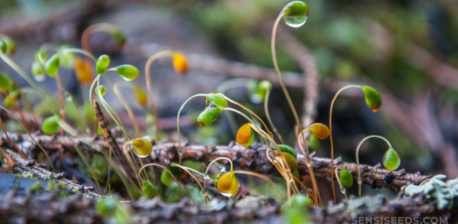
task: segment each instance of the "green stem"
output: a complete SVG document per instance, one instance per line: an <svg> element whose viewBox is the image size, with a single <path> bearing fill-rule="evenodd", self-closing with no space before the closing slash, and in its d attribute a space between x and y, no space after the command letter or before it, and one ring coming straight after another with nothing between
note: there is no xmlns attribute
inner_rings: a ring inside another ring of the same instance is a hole
<svg viewBox="0 0 458 224"><path fill-rule="evenodd" d="M268 104L271 91L269 89L266 93L264 103L264 108L267 120L268 120L269 124L279 140L282 144L286 144L285 143L281 135L276 127L273 122L270 116L270 113L268 108Z"/></svg>
<svg viewBox="0 0 458 224"><path fill-rule="evenodd" d="M336 100L339 95L345 90L351 88L360 88L360 85L346 85L337 91L333 98L331 102L329 114L329 125L330 134L329 139L330 137L331 155L331 171L330 169L331 177L331 186L333 195L333 199L335 204L337 203L335 191L334 180L334 150L332 126L332 117L333 107Z"/></svg>
<svg viewBox="0 0 458 224"><path fill-rule="evenodd" d="M274 23L272 31L271 42L271 48L273 64L277 75L279 80L280 85L289 105L290 108L292 112L298 128L300 129L298 130L302 130L302 124L300 120L292 100L290 96L284 83L283 78L278 65L276 54L276 50L275 46L276 40L276 35L278 27L280 21L283 17L283 10L278 16Z"/></svg>
<svg viewBox="0 0 458 224"><path fill-rule="evenodd" d="M382 140L387 144L389 148L392 148L392 146L390 142L384 137L379 135L370 135L368 136L367 136L360 141L356 149L355 158L357 166L357 174L358 192L358 197L361 197L362 191L362 180L360 170L359 155L359 151L363 143L368 140L372 138L377 138Z"/></svg>
<svg viewBox="0 0 458 224"><path fill-rule="evenodd" d="M128 84L121 82L116 82L113 87L113 91L123 106L127 112L132 121L138 137L141 135L135 115L130 107L124 99L121 94L119 90L120 85L121 86L125 86L131 88L132 88L130 84Z"/></svg>
<svg viewBox="0 0 458 224"><path fill-rule="evenodd" d="M206 94L196 94L186 99L186 100L180 107L177 114L177 134L178 148L179 158L179 162L181 165L182 157L182 149L181 142L180 127L179 123L180 115L186 104L193 99L199 97L205 97L208 95Z"/></svg>

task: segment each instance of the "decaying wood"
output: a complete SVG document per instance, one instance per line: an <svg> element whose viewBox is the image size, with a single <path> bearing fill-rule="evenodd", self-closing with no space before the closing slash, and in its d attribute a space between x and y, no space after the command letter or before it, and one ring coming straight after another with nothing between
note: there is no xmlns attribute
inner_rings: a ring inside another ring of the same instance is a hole
<svg viewBox="0 0 458 224"><path fill-rule="evenodd" d="M223 156L229 158L241 169L247 169L266 174L276 174L275 169L265 156L266 147L258 144L253 144L252 148L247 149L240 145L231 144L226 146L183 145L183 159L189 159L204 162L208 162L215 158ZM361 165L361 173L363 182L374 187L388 187L394 190L398 190L402 186L408 184L419 184L431 176L425 175L408 173L404 170L394 171L389 171L382 168L379 164L375 166ZM109 147L106 142L93 137L72 138L57 136L33 135L34 139L42 145L46 150L58 150L63 147L67 152L73 151L76 144L81 150L86 150L94 152ZM153 151L149 160L166 165L178 159L177 149L178 145L174 143L161 142L153 146ZM312 165L316 175L320 177L330 178L330 158L312 157ZM39 152L36 146L34 146L28 135L18 135L13 133L9 136L24 152ZM346 163L341 161L341 159L335 159L336 167L343 167L347 169L356 177L357 167L355 163ZM304 160L302 155L298 155L299 167L300 173L306 175L307 171ZM2 140L0 146L9 147L9 144L2 134ZM121 144L124 139L117 139L117 143Z"/></svg>
<svg viewBox="0 0 458 224"><path fill-rule="evenodd" d="M81 185L70 180L63 178L64 174L62 173L55 173L41 167L36 164L34 160L27 160L23 159L20 155L10 150L5 151L11 158L14 162L13 171L23 174L27 174L27 173L31 174L36 178L44 181L48 181L53 180L60 184L64 184L68 189L84 193L91 197L97 198L101 196L93 191L93 187Z"/></svg>
<svg viewBox="0 0 458 224"><path fill-rule="evenodd" d="M263 199L249 196L233 203L215 199L206 204L194 204L185 199L176 203L166 203L157 198L149 200L142 199L133 203L124 203L130 212L130 223L210 223L214 224L221 223L246 222L255 223L284 223L279 204L272 200ZM336 205L331 205L326 208L308 208L309 219L315 223L354 223L361 219L366 220L370 218L387 219L386 223L392 223L390 217L402 220L415 219L422 220L426 217L434 217L442 223L452 223L456 218L457 207L450 209L438 210L435 205L435 200L427 199L423 196L413 197L398 197L389 201L382 195L346 201ZM8 222L20 220L35 223L101 223L103 218L95 209L96 199L84 197L80 194L64 198L58 196L58 192L47 192L39 194L34 194L23 197L0 196L0 215Z"/></svg>

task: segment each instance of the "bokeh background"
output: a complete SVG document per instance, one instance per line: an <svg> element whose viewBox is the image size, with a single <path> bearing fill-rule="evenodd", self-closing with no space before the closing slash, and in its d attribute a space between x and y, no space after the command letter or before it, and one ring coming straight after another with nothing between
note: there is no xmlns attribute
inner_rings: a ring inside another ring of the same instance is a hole
<svg viewBox="0 0 458 224"><path fill-rule="evenodd" d="M281 25L277 47L280 67L284 72L297 108L303 113L308 89L317 94L313 108L316 112L315 121L328 123L329 102L339 87L346 83L368 83L383 93L384 105L379 113L372 113L366 106L360 92L349 91L337 100L334 112L334 132L337 155L353 163L355 146L365 135L376 134L386 136L401 155L403 168L410 172L420 171L429 174L442 172L457 178L458 113L458 3L453 0L400 0L363 1L309 0L309 20L303 27L296 29ZM229 79L244 77L259 77L273 75L270 48L270 38L273 21L287 1L270 0L172 1L117 0L113 1L89 0L85 1L31 0L1 0L0 5L0 32L14 39L18 46L12 58L25 70L29 71L35 52L44 44L79 46L82 31L89 25L102 22L114 24L127 34L127 43L121 51L107 34L95 33L89 38L92 54L109 53L114 64L132 63L142 71L136 83L145 87L143 67L148 56L164 49L173 49L187 54L190 64L190 72L184 76L176 75L168 59L152 64L152 83L162 125L166 131L168 140L175 140L175 117L180 104L192 94L212 91ZM196 101L187 108L183 121L184 135L194 144L227 144L235 138L229 120L226 116L210 127L200 128L194 122L196 114L203 108L203 102ZM280 88L275 88L270 103L273 119L289 144L294 145L293 119ZM61 74L66 89L77 103L87 98L87 87L80 87L71 68ZM380 162L386 146L376 140L366 144L360 154L362 163L375 164ZM240 85L226 93L263 115L262 104L253 104L245 87L246 80L241 80ZM109 102L129 125L128 117L112 93L108 93ZM311 72L314 61L319 85L303 81L303 73ZM151 131L142 108L132 103L142 127ZM327 140L314 147L318 156L329 156L329 144ZM55 81L48 78L39 84L50 91L56 91ZM15 73L2 62L0 72ZM47 109L36 105L38 113L47 114ZM80 115L77 109L72 118L76 124ZM27 85L19 76L14 76L18 84ZM127 99L133 94L126 92ZM238 126L242 121L236 120Z"/></svg>

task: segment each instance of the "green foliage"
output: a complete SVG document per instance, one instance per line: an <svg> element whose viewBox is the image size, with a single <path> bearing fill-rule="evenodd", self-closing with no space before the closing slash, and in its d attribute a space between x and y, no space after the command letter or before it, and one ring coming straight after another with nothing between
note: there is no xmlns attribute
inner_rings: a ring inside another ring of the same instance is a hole
<svg viewBox="0 0 458 224"><path fill-rule="evenodd" d="M116 196L107 196L97 202L96 207L96 211L103 217L104 217L106 223L112 223L125 224L130 223L130 211L126 205L119 201L118 200Z"/></svg>
<svg viewBox="0 0 458 224"><path fill-rule="evenodd" d="M386 169L391 170L395 170L399 167L401 162L400 158L398 154L393 148L389 148L385 153L383 157L383 164Z"/></svg>
<svg viewBox="0 0 458 224"><path fill-rule="evenodd" d="M0 41L0 53L5 54L7 53L8 49L8 47L5 41L1 40Z"/></svg>
<svg viewBox="0 0 458 224"><path fill-rule="evenodd" d="M136 67L132 65L124 64L125 65L120 65L113 68L123 79L127 81L131 81L137 78L139 71Z"/></svg>
<svg viewBox="0 0 458 224"><path fill-rule="evenodd" d="M2 89L4 91L8 91L10 88L10 79L8 75L3 73L0 73L0 89Z"/></svg>
<svg viewBox="0 0 458 224"><path fill-rule="evenodd" d="M104 96L106 92L106 87L103 85L98 85L95 89L96 94L100 96Z"/></svg>
<svg viewBox="0 0 458 224"><path fill-rule="evenodd" d="M382 98L379 92L373 88L365 85L361 87L364 93L366 103L371 110L375 112L378 111L382 104Z"/></svg>
<svg viewBox="0 0 458 224"><path fill-rule="evenodd" d="M297 158L297 153L291 146L283 144L278 144L278 147L280 151L285 152L291 155L295 158Z"/></svg>
<svg viewBox="0 0 458 224"><path fill-rule="evenodd" d="M207 94L206 99L206 105L208 106L212 104L216 105L216 106L224 108L227 107L227 101L222 93L221 93L217 91L210 92L212 93Z"/></svg>
<svg viewBox="0 0 458 224"><path fill-rule="evenodd" d="M437 202L437 209L445 209L443 208L451 209L454 204L454 198L458 197L458 178L450 180L446 182L444 181L448 178L444 175L440 174L433 177L428 180L420 185L415 185L411 184L407 186L403 186L401 189L406 196L414 196L424 194L428 198L434 198Z"/></svg>
<svg viewBox="0 0 458 224"><path fill-rule="evenodd" d="M203 127L206 126L211 125L219 116L223 111L221 108L212 104L208 106L198 115L197 120L198 124Z"/></svg>
<svg viewBox="0 0 458 224"><path fill-rule="evenodd" d="M158 195L158 191L156 187L149 181L142 180L142 190L144 194L145 197L149 199L154 197L154 196Z"/></svg>
<svg viewBox="0 0 458 224"><path fill-rule="evenodd" d="M353 176L350 172L350 171L344 168L340 169L339 180L343 187L350 188L353 184Z"/></svg>
<svg viewBox="0 0 458 224"><path fill-rule="evenodd" d="M46 134L51 135L56 133L60 130L59 119L56 115L52 115L44 120L42 124L42 131Z"/></svg>
<svg viewBox="0 0 458 224"><path fill-rule="evenodd" d="M110 59L108 55L104 54L100 56L99 57L96 62L96 73L99 74L103 74L106 70L110 63Z"/></svg>
<svg viewBox="0 0 458 224"><path fill-rule="evenodd" d="M58 74L60 65L60 59L58 54L56 53L47 60L44 65L45 70L48 75L52 77Z"/></svg>
<svg viewBox="0 0 458 224"><path fill-rule="evenodd" d="M312 200L306 196L301 194L296 194L292 196L291 201L291 205L286 207L282 209L282 215L286 223L293 224L299 224L308 223L309 221L309 217L308 213L307 208L312 206Z"/></svg>

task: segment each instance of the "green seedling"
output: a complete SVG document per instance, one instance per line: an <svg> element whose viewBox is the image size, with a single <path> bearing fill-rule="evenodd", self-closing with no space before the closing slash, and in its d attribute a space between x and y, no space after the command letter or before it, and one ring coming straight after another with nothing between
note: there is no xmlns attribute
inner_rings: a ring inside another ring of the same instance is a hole
<svg viewBox="0 0 458 224"><path fill-rule="evenodd" d="M42 130L45 134L52 135L56 133L61 129L59 123L59 119L56 115L52 115L44 120L42 124Z"/></svg>
<svg viewBox="0 0 458 224"><path fill-rule="evenodd" d="M150 56L147 61L145 65L145 80L147 88L148 99L151 103L151 107L155 124L156 134L156 141L160 141L160 128L158 124L158 117L156 105L155 106L150 77L150 68L153 62L161 58L166 57L172 57L174 70L179 74L184 75L188 70L188 66L187 61L184 55L178 52L173 51L169 50L164 50Z"/></svg>
<svg viewBox="0 0 458 224"><path fill-rule="evenodd" d="M335 170L335 173L338 178L337 179L341 193L343 194L346 200L348 200L348 197L346 193L346 188L350 188L353 184L354 180L353 181L353 176L350 172L350 171L344 168L340 168L338 166ZM340 170L340 174L338 174L338 170Z"/></svg>
<svg viewBox="0 0 458 224"><path fill-rule="evenodd" d="M172 182L167 178L170 178L176 183L183 198L185 198L185 195L182 189L182 187L177 178L176 179L176 175L168 168L167 167L160 164L154 163L150 163L143 165L138 171L137 175L141 175L140 174L145 168L153 166L154 167L158 167L160 168L168 174L167 177L164 173L164 178L162 172L161 174L161 181L164 185L168 186Z"/></svg>
<svg viewBox="0 0 458 224"><path fill-rule="evenodd" d="M305 24L307 20L308 16L308 6L305 2L299 1L292 1L285 6L280 13L274 23L272 31L271 42L272 61L277 75L279 79L280 85L295 119L298 130L302 130L302 125L292 100L284 83L283 78L278 65L276 54L276 50L275 46L276 40L276 35L279 23L283 19L285 23L289 26L294 28L298 28Z"/></svg>
<svg viewBox="0 0 458 224"><path fill-rule="evenodd" d="M361 140L358 145L356 149L355 155L355 159L357 164L357 173L358 177L357 181L358 185L358 196L361 197L361 190L362 180L360 170L359 155L359 151L363 143L370 139L375 138L376 138L380 139L384 141L388 147L383 157L383 163L386 169L390 170L391 171L396 170L399 166L401 162L398 154L394 149L391 144L385 137L377 135L369 135Z"/></svg>
<svg viewBox="0 0 458 224"><path fill-rule="evenodd" d="M142 189L143 193L146 198L150 199L157 195L158 195L158 191L155 185L148 181L143 180L142 183Z"/></svg>
<svg viewBox="0 0 458 224"><path fill-rule="evenodd" d="M357 88L363 91L366 103L370 109L374 112L378 111L382 104L382 98L379 92L373 88L369 86L363 85L358 85L350 84L352 85L347 85L339 89L334 96L332 100L330 105L329 118L330 141L331 149L331 186L333 194L334 203L336 203L335 191L334 180L334 147L332 131L332 117L333 107L336 100L339 95L344 91L351 88Z"/></svg>

